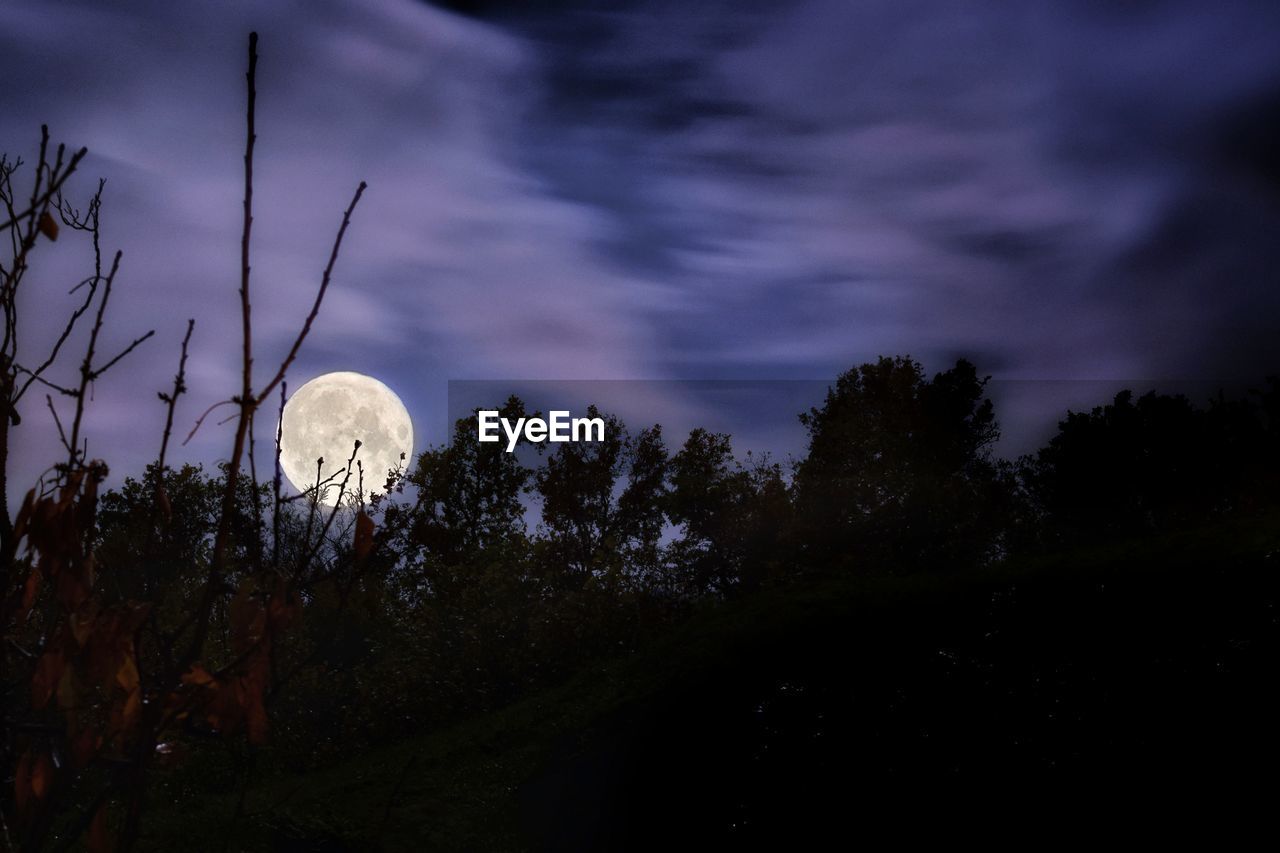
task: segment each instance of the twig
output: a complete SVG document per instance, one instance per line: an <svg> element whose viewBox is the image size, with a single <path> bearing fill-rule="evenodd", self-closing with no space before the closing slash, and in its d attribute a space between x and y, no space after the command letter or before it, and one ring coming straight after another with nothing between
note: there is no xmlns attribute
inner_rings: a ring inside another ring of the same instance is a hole
<svg viewBox="0 0 1280 853"><path fill-rule="evenodd" d="M281 498L281 503L290 503L305 498L309 500L319 494L321 489L326 487L334 481L343 470L339 469L323 479L301 491L299 494L287 496ZM320 465L317 466L318 471L317 476L319 476ZM323 460L322 456L319 461Z"/></svg>
<svg viewBox="0 0 1280 853"><path fill-rule="evenodd" d="M216 409L222 406L237 403L237 399L228 399L214 403L201 414L197 419L195 424L182 443L184 447L194 436L202 424L206 417Z"/></svg>
<svg viewBox="0 0 1280 853"><path fill-rule="evenodd" d="M273 571L278 571L279 559L280 520L282 480L281 451L283 423L283 416L287 395L287 382L282 381L280 388L280 399L274 448L273 501L273 514L272 567Z"/></svg>
<svg viewBox="0 0 1280 853"><path fill-rule="evenodd" d="M316 481L310 499L307 524L303 539L303 543L310 543L313 526L319 503L323 483L327 483L329 478L321 481L322 467L325 459L321 456L316 461Z"/></svg>
<svg viewBox="0 0 1280 853"><path fill-rule="evenodd" d="M263 525L261 501L255 458L255 442L253 430L255 419L251 414L249 422L248 449L248 457L251 491L251 499L254 516L253 561L255 571L262 572L262 541Z"/></svg>
<svg viewBox="0 0 1280 853"><path fill-rule="evenodd" d="M23 371L30 374L28 379L17 391L13 396L14 406L20 400L32 383L41 379L41 374L54 363L63 345L70 336L77 322L90 306L96 293L98 280L96 275L85 279L72 291L89 282L89 291L83 303L72 312L65 327L55 342L47 358L33 371Z"/></svg>
<svg viewBox="0 0 1280 853"><path fill-rule="evenodd" d="M46 402L55 422L61 442L66 450L71 451L71 446L66 437L66 435L59 417L50 395L46 394Z"/></svg>
<svg viewBox="0 0 1280 853"><path fill-rule="evenodd" d="M332 272L336 263L344 236L355 208L368 185L362 180L344 214L342 221L332 246L330 256L322 275L321 282L311 309L305 320L302 328L275 376L263 389L258 399L259 403L265 400L277 384L283 380L287 370L295 359L318 313L331 279Z"/></svg>
<svg viewBox="0 0 1280 853"><path fill-rule="evenodd" d="M155 330L153 329L132 341L126 348L99 368L92 370L89 375L89 381L92 382L99 378L103 373L130 353L139 345L154 336Z"/></svg>
<svg viewBox="0 0 1280 853"><path fill-rule="evenodd" d="M27 369L14 364L14 372L17 374L26 374L31 375L32 379L40 384L65 396L74 397L80 396L78 390L59 385L40 376L34 375Z"/></svg>
<svg viewBox="0 0 1280 853"><path fill-rule="evenodd" d="M62 173L52 180L50 185L42 196L33 199L29 207L20 213L13 214L7 221L0 225L0 231L7 230L23 219L31 217L47 204L60 189L75 171L81 161L87 154L87 148L82 147L73 155L66 168ZM47 126L42 126L42 133L46 142L42 144L42 158L47 139L48 131Z"/></svg>
<svg viewBox="0 0 1280 853"><path fill-rule="evenodd" d="M85 393L94 376L92 365L98 337L102 329L106 306L109 301L111 290L122 256L122 252L116 251L111 267L103 283L103 291L93 325L91 329L85 357L80 369L81 378L70 439L71 447L69 465L75 466L77 453L75 449L78 445L85 404Z"/></svg>
<svg viewBox="0 0 1280 853"><path fill-rule="evenodd" d="M185 382L185 367L188 357L188 346L194 330L195 320L193 318L188 320L186 332L182 341L179 364L172 391L168 395L162 392L158 394L162 401L166 403L166 421L157 463L159 471L163 473L174 420L177 400L180 395L186 392L187 388Z"/></svg>

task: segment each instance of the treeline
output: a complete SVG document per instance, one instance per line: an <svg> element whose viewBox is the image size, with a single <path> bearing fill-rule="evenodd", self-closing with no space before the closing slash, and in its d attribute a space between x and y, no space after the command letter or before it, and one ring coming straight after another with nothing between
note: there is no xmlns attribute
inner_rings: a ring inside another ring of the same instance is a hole
<svg viewBox="0 0 1280 853"><path fill-rule="evenodd" d="M496 445L475 442L475 419L459 420L452 443L422 452L389 498L366 510L377 519L377 545L359 575L337 569L319 571L320 582L303 585L300 623L278 654L298 671L272 708L273 745L289 764L308 766L376 742L505 704L532 689L551 684L593 661L627 653L692 609L816 574L962 572L1015 556L1169 530L1273 506L1280 491L1280 385L1241 399L1217 398L1200 407L1182 396L1119 394L1110 404L1067 416L1044 449L1013 462L991 454L1000 431L984 378L965 360L929 378L919 363L900 356L862 365L840 376L821 405L800 416L809 434L809 452L789 469L766 458L736 458L729 436L696 429L672 448L658 425L634 431L607 413L606 441L560 445L531 467ZM222 486L218 479L190 466L164 476L173 520L156 517L153 482L132 480L101 498L97 552L106 576L152 584L150 590L120 589L120 596L155 598L158 590L196 586L205 572ZM316 510L298 507L285 512L275 540L245 486L233 524L232 548L247 567L258 553L304 547ZM352 564L353 521L336 525L318 559L335 567ZM230 595L218 610L228 657L235 628ZM527 414L514 396L502 408L504 418ZM141 574L110 570L115 565L150 567ZM227 575L228 594L241 585L235 572Z"/></svg>

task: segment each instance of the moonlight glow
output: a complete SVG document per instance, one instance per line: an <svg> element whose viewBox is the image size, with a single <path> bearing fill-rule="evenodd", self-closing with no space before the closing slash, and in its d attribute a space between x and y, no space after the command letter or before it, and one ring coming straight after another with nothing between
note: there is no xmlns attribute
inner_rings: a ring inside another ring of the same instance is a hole
<svg viewBox="0 0 1280 853"><path fill-rule="evenodd" d="M362 443L357 458L363 466L365 496L381 490L389 470L399 465L401 452L411 457L413 446L412 424L408 413L400 398L379 380L354 372L335 372L316 377L299 388L287 401L282 416L280 461L283 472L300 493L317 482L317 459L323 457L320 480L334 476L321 501L334 504L356 439ZM359 472L353 469L348 485L347 494L356 493Z"/></svg>

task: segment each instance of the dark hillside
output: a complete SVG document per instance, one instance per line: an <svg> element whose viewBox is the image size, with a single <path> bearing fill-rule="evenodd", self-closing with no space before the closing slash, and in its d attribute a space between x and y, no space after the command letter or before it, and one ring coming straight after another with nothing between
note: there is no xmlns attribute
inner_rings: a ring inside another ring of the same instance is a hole
<svg viewBox="0 0 1280 853"><path fill-rule="evenodd" d="M264 782L249 793L241 841L248 849L364 849L376 835L385 849L472 849L663 849L688 845L771 846L834 833L854 838L879 829L907 835L1016 829L1031 820L1054 835L1160 818L1167 828L1230 816L1230 826L1264 817L1255 804L1274 799L1278 704L1275 665L1280 647L1276 562L1280 522L1275 516L1043 560L979 576L869 580L827 579L765 592L700 616L636 657L583 673L569 684L457 728L417 737L331 771ZM179 821L158 814L155 825L189 836L192 814ZM211 827L232 801L202 803ZM157 849L173 839L154 835Z"/></svg>

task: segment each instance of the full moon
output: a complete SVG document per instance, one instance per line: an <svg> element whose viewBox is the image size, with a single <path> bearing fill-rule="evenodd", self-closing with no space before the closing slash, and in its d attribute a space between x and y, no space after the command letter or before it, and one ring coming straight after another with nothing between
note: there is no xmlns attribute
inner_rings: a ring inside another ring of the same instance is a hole
<svg viewBox="0 0 1280 853"><path fill-rule="evenodd" d="M312 488L317 483L317 460L323 457L319 480L332 477L320 498L322 503L333 506L339 499L338 491L356 440L362 442L356 458L364 471L364 496L381 491L389 471L401 464L401 454L410 462L413 446L412 421L401 399L383 383L371 377L353 372L333 372L316 377L299 388L286 402L281 417L280 442L280 462L283 473L300 493ZM355 495L358 489L359 472L353 464L345 495Z"/></svg>

